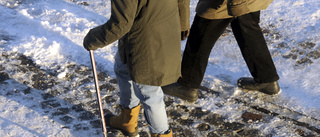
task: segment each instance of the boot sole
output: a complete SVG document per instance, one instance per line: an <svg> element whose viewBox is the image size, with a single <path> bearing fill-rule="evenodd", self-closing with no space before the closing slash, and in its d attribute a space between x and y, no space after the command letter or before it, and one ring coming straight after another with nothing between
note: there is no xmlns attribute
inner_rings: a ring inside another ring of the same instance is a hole
<svg viewBox="0 0 320 137"><path fill-rule="evenodd" d="M271 92L267 90L260 90L258 91L269 95L277 95L281 93L281 88L279 91L275 92Z"/></svg>
<svg viewBox="0 0 320 137"><path fill-rule="evenodd" d="M283 91L281 89L276 93L268 91L269 90L262 90L264 89L260 90L252 89L248 89L240 87L238 87L242 89L240 90L243 90L245 92L256 91L269 95L277 95L281 93Z"/></svg>

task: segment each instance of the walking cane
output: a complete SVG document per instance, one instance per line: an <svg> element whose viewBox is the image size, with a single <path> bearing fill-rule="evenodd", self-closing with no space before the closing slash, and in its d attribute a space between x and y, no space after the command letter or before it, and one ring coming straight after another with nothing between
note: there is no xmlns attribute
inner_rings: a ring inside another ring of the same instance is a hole
<svg viewBox="0 0 320 137"><path fill-rule="evenodd" d="M100 90L99 86L97 73L96 68L94 56L93 50L88 51L90 52L90 55L92 67L94 79L97 96L97 100L99 105L100 114L101 118L102 126L104 137L107 137L107 131L105 121L103 110L103 106L102 104Z"/></svg>

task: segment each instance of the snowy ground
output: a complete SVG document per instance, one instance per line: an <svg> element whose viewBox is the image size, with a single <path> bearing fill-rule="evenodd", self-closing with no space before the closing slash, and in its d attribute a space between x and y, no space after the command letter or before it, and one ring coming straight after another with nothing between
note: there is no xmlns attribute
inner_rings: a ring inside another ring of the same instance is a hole
<svg viewBox="0 0 320 137"><path fill-rule="evenodd" d="M79 1L75 0L0 0L0 137L14 137L81 136L102 136L90 63L89 53L81 47L83 38L90 29L107 21L110 15L110 1L96 0ZM170 125L176 136L293 136L320 136L320 75L319 71L320 43L320 0L276 0L261 14L261 25L280 77L279 81L282 93L276 96L268 96L254 92L244 92L236 88L236 80L243 76L250 76L231 31L227 29L214 47L210 57L208 67L198 101L193 105L172 97L165 97ZM117 85L113 71L113 57L117 50L117 42L95 52L104 104L105 113L118 113L117 107L119 98ZM148 130L141 111L139 126L141 130L140 136L148 136ZM197 0L191 0L191 7L192 14L190 19L192 23ZM108 129L109 136L121 136L121 133L116 130ZM182 52L186 41L182 41Z"/></svg>

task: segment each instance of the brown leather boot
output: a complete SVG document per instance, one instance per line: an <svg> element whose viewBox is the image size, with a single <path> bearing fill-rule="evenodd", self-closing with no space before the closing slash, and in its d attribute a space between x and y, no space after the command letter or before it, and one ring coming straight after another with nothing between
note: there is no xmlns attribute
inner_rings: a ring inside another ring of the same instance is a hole
<svg viewBox="0 0 320 137"><path fill-rule="evenodd" d="M164 93L171 96L177 97L181 99L185 100L192 103L196 102L198 98L198 89L186 87L181 85L178 83L174 83L166 86L162 86L163 93Z"/></svg>
<svg viewBox="0 0 320 137"><path fill-rule="evenodd" d="M238 79L237 83L240 88L248 90L254 90L270 95L274 95L279 94L281 90L280 89L278 82L276 81L265 83L259 83L254 80L254 78L248 77L243 77Z"/></svg>
<svg viewBox="0 0 320 137"><path fill-rule="evenodd" d="M124 135L126 136L133 137L137 136L139 132L138 127L138 118L140 110L140 103L139 105L131 109L129 109L121 108L121 112L118 116L110 115L105 116L106 122L107 125L113 128L121 130Z"/></svg>
<svg viewBox="0 0 320 137"><path fill-rule="evenodd" d="M172 137L172 133L171 129L168 133L162 134L157 134L151 133L151 137Z"/></svg>

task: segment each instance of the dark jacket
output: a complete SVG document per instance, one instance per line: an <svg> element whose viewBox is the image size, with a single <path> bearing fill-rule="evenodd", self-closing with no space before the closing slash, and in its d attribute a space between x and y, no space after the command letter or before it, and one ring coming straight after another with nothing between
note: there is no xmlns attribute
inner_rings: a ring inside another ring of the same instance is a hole
<svg viewBox="0 0 320 137"><path fill-rule="evenodd" d="M221 19L230 18L243 15L252 12L254 12L265 9L271 4L273 0L199 0L196 9L196 14L200 16L207 19Z"/></svg>
<svg viewBox="0 0 320 137"><path fill-rule="evenodd" d="M181 29L178 6L177 0L111 0L112 8L111 17L106 23L91 30L90 30L84 40L84 44L92 50L104 47L109 44L110 44L119 39L118 49L122 62L127 64L129 74L132 80L137 83L158 86L162 86L176 82L180 75L181 57L181 46L180 35Z"/></svg>

